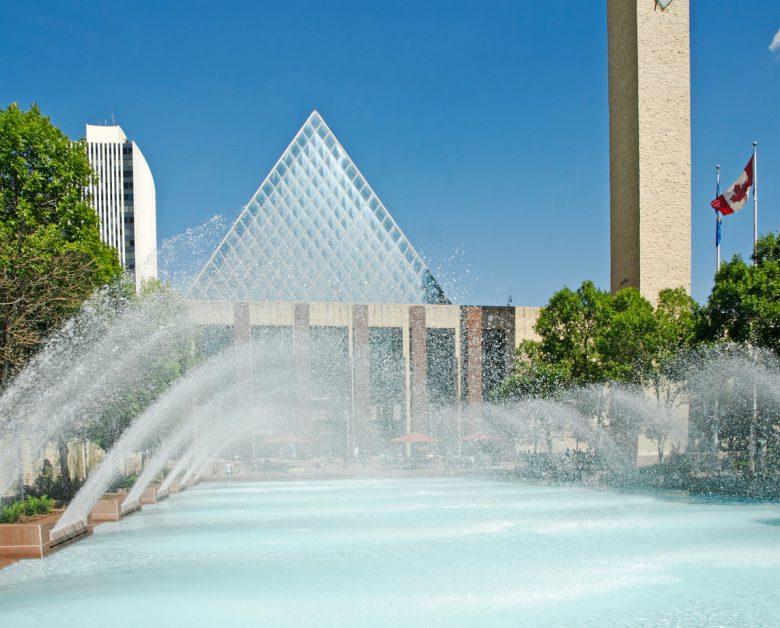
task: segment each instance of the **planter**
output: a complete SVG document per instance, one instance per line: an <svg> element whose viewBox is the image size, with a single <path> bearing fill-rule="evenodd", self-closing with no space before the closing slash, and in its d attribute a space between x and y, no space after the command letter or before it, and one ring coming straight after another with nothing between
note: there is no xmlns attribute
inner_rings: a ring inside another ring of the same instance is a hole
<svg viewBox="0 0 780 628"><path fill-rule="evenodd" d="M83 521L68 527L55 537L51 537L51 531L63 513L54 513L30 522L6 524L0 524L0 560L22 558L41 558L58 549L79 539L90 535L91 531Z"/></svg>
<svg viewBox="0 0 780 628"><path fill-rule="evenodd" d="M141 507L140 503L135 502L126 506L122 505L127 496L127 493L106 493L96 504L90 513L89 520L90 524L94 525L106 522L118 522L121 518L133 513L139 511Z"/></svg>
<svg viewBox="0 0 780 628"><path fill-rule="evenodd" d="M160 483L149 484L142 494L138 502L143 505L154 504L168 496L168 490L160 491Z"/></svg>
<svg viewBox="0 0 780 628"><path fill-rule="evenodd" d="M126 505L122 505L123 500L119 502L120 504L120 508L121 516L124 517L139 511L141 510L141 505L139 501L135 501L131 503Z"/></svg>

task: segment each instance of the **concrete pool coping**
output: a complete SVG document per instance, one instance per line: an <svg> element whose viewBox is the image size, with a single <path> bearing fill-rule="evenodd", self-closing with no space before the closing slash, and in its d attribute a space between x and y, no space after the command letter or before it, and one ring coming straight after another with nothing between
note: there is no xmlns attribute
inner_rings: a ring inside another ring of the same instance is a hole
<svg viewBox="0 0 780 628"><path fill-rule="evenodd" d="M146 488L139 499L140 505L147 505L154 504L169 496L169 490L160 490L161 484L159 483L153 483Z"/></svg>
<svg viewBox="0 0 780 628"><path fill-rule="evenodd" d="M186 489L186 485L181 485L178 480L174 480L168 487L168 494L178 493Z"/></svg>
<svg viewBox="0 0 780 628"><path fill-rule="evenodd" d="M63 513L55 513L30 522L0 524L0 559L41 558L69 544L92 534L91 529L83 522L78 522L54 537L51 533Z"/></svg>
<svg viewBox="0 0 780 628"><path fill-rule="evenodd" d="M88 521L92 526L106 522L118 522L124 517L128 516L140 510L141 506L140 502L136 501L126 506L122 504L127 497L127 493L107 493L97 502L90 513Z"/></svg>

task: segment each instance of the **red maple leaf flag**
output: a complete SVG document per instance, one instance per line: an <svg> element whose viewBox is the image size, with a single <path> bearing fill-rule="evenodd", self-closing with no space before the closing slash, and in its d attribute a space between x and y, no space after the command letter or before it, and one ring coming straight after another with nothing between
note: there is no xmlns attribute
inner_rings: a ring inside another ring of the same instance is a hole
<svg viewBox="0 0 780 628"><path fill-rule="evenodd" d="M734 213L742 208L746 203L748 199L748 191L752 187L754 180L754 164L752 156L744 170L735 182L719 196L711 202L711 206L716 210L725 215Z"/></svg>

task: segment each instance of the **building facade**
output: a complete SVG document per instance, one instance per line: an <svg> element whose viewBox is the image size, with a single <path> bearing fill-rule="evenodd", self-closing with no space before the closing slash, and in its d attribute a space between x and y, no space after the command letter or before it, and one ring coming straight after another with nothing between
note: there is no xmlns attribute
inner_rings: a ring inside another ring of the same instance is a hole
<svg viewBox="0 0 780 628"><path fill-rule="evenodd" d="M92 204L100 219L100 231L102 240L114 248L123 267L134 275L137 290L143 281L157 276L156 199L154 180L150 169L139 147L134 141L128 140L120 126L116 125L108 126L86 125L86 138L89 161L97 176L97 181L89 186L88 191Z"/></svg>
<svg viewBox="0 0 780 628"><path fill-rule="evenodd" d="M191 319L201 328L212 352L231 344L253 344L261 355L265 347L268 351L253 368L264 381L278 375L281 386L290 391L290 400L280 414L280 431L298 431L315 436L320 432L347 437L350 447L357 445L363 452L381 449L390 438L418 431L447 440L457 429L472 430L478 407L511 369L515 350L522 340L538 340L534 327L540 312L540 307L466 306L443 304L418 304L307 302L247 302L192 300L188 302ZM289 356L289 360L269 360L267 356Z"/></svg>
<svg viewBox="0 0 780 628"><path fill-rule="evenodd" d="M251 345L252 364L243 365L278 401L278 430L306 433L336 450L382 451L390 439L414 432L429 433L444 441L468 421L469 414L509 372L518 342L536 337L534 327L540 308L490 307L452 305L435 277L319 113L313 110L269 172L193 282L188 295L191 318L203 331L203 346L216 352L231 344Z"/></svg>

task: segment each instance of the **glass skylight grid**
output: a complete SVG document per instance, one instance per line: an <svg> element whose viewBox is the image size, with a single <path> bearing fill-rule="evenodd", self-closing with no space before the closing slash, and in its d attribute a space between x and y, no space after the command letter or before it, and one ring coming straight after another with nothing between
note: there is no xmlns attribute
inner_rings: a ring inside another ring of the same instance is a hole
<svg viewBox="0 0 780 628"><path fill-rule="evenodd" d="M426 266L316 110L309 117L233 225L191 287L190 293L193 298L241 301L337 301L344 302L447 303L446 297Z"/></svg>

